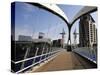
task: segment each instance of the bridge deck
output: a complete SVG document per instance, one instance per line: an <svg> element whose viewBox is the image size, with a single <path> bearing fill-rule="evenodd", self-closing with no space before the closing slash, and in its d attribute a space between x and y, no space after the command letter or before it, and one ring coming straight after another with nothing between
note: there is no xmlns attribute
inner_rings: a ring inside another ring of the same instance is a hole
<svg viewBox="0 0 100 75"><path fill-rule="evenodd" d="M92 63L84 58L75 53L71 52L68 52L65 50L61 52L60 51L59 55L52 60L40 67L34 71L32 69L32 72L38 72L51 71L67 70L78 69L83 69L96 68L96 65Z"/></svg>

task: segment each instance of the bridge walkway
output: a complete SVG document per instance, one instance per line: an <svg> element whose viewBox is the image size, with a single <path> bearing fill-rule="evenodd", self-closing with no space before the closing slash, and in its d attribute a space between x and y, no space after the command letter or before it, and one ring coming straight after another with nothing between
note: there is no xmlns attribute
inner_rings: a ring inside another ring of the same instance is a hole
<svg viewBox="0 0 100 75"><path fill-rule="evenodd" d="M39 72L52 71L66 70L80 69L87 69L92 68L96 68L96 65L88 60L73 52L67 52L66 50L62 50L58 55L59 56L57 56L52 60L48 62L42 66L35 70L32 70L32 72Z"/></svg>

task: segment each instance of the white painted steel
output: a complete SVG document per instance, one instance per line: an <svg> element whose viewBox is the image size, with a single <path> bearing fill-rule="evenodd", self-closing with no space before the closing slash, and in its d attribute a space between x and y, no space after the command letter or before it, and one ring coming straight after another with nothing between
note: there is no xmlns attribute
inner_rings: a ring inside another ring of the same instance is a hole
<svg viewBox="0 0 100 75"><path fill-rule="evenodd" d="M86 58L91 61L95 63L98 63L96 62L98 61L93 59L94 56L96 58L94 59L98 59L96 57L97 57L95 53L96 53L95 49L91 49L90 47L81 47L79 48L73 49L73 52L75 52Z"/></svg>
<svg viewBox="0 0 100 75"><path fill-rule="evenodd" d="M42 60L40 60L40 61L33 64L22 69L16 72L17 73L19 73L35 65L38 63L42 63L41 62L51 58L54 59L57 55L58 53L55 54L50 56ZM58 50L58 52L59 52L59 51Z"/></svg>
<svg viewBox="0 0 100 75"><path fill-rule="evenodd" d="M69 22L66 14L55 4L51 4L43 3L38 3L44 6L49 9L50 9L55 12L62 16L65 20L66 19L67 22Z"/></svg>
<svg viewBox="0 0 100 75"><path fill-rule="evenodd" d="M51 52L44 54L32 57L28 58L18 61L14 62L16 61L11 60L12 63L18 64L18 63L26 61L39 57L49 54L54 53L59 51L58 49L57 51Z"/></svg>
<svg viewBox="0 0 100 75"><path fill-rule="evenodd" d="M71 22L70 20L70 24L72 24L73 20L74 21L81 16L91 11L96 9L96 7L92 6L84 6L73 18Z"/></svg>

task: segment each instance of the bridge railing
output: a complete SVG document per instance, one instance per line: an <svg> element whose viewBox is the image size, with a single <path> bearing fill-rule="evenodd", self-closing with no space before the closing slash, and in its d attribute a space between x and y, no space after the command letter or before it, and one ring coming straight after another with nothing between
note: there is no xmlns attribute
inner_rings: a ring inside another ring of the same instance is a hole
<svg viewBox="0 0 100 75"><path fill-rule="evenodd" d="M47 47L47 51L44 55L43 51L44 47L42 50L42 51L41 55L37 55L37 54L39 50L39 48L37 48L35 55L35 56L28 58L22 60L16 61L11 60L12 65L13 67L12 71L18 73L23 72L36 66L45 61L49 59L52 59L57 56L58 52L60 52L60 48L54 48L48 49ZM26 52L27 54L27 51Z"/></svg>
<svg viewBox="0 0 100 75"><path fill-rule="evenodd" d="M80 48L76 48L72 50L77 53L91 61L97 64L97 51L96 47L90 48L92 47L78 47Z"/></svg>

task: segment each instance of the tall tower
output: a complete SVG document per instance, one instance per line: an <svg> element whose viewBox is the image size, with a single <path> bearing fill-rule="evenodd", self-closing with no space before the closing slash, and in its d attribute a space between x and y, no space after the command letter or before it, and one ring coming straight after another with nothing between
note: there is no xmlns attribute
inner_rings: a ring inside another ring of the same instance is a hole
<svg viewBox="0 0 100 75"><path fill-rule="evenodd" d="M89 46L93 47L91 46L96 43L96 31L95 22L91 15L89 14L83 16L80 18L79 25L80 23L79 28L79 38L80 46L85 47L91 47Z"/></svg>
<svg viewBox="0 0 100 75"><path fill-rule="evenodd" d="M63 27L62 32L63 33L59 33L62 35L61 45L63 49L64 47L64 37L66 33L65 32Z"/></svg>
<svg viewBox="0 0 100 75"><path fill-rule="evenodd" d="M76 48L77 40L76 39L78 34L80 34L76 32L76 28L73 34L74 36L74 45Z"/></svg>

